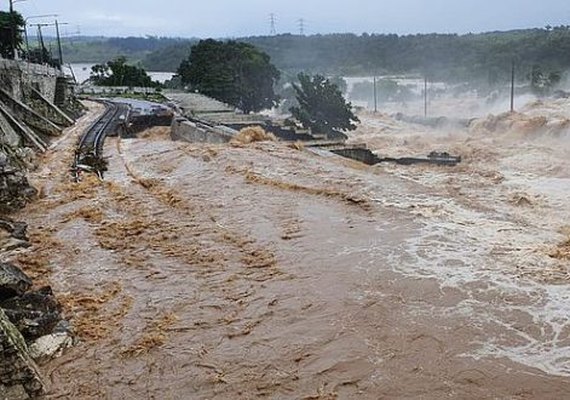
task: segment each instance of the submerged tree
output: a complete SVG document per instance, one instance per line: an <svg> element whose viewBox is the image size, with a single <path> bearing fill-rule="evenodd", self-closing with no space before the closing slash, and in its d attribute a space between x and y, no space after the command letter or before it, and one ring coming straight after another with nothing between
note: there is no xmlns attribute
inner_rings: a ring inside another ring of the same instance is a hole
<svg viewBox="0 0 570 400"><path fill-rule="evenodd" d="M274 94L274 86L280 75L276 67L271 63L268 55L249 44L233 41L224 42L210 39L204 40L193 46L189 57L181 63L178 72L184 83L190 85L191 89L232 105L247 113L273 107L277 104L278 97Z"/></svg>
<svg viewBox="0 0 570 400"><path fill-rule="evenodd" d="M531 88L534 94L538 96L544 96L548 95L557 84L561 82L561 77L560 73L556 72L544 73L539 65L534 65L530 74L530 78Z"/></svg>
<svg viewBox="0 0 570 400"><path fill-rule="evenodd" d="M126 58L121 56L104 64L93 65L90 79L96 86L118 86L141 87L155 87L160 85L156 82L152 81L152 79L142 67L127 64Z"/></svg>
<svg viewBox="0 0 570 400"><path fill-rule="evenodd" d="M316 75L313 77L302 73L298 75L299 85L293 85L299 106L290 108L292 114L305 128L309 128L313 131L319 133L331 134L338 130L346 131L356 129L356 123L360 122L353 112L351 103L347 103L341 93L337 86L321 75Z"/></svg>

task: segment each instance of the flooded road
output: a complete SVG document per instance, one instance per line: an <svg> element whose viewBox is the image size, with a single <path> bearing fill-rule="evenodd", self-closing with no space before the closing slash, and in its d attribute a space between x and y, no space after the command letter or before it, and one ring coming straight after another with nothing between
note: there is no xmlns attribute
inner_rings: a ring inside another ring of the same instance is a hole
<svg viewBox="0 0 570 400"><path fill-rule="evenodd" d="M170 141L158 133L132 140L107 139L105 151L110 167L103 183L89 177L78 185L70 184L65 168L70 164L77 135L101 109L95 109L46 156L45 167L32 178L45 196L18 217L30 223L34 253L16 256L26 271L53 284L82 341L61 358L41 367L51 383L49 399L445 399L561 399L570 395L570 322L568 318L568 259L563 247L570 208L568 149L560 134L521 139L512 132L434 132L372 114L362 116L363 124L352 136L387 155L426 153L444 146L465 155L465 163L458 168L377 166L369 167L334 156L326 157L271 142L243 145L195 145Z"/></svg>

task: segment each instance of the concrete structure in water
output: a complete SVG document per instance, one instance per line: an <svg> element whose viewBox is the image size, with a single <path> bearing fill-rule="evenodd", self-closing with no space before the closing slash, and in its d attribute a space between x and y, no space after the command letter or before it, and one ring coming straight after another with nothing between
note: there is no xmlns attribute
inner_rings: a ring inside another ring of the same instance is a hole
<svg viewBox="0 0 570 400"><path fill-rule="evenodd" d="M211 127L207 125L191 121L185 118L174 118L171 128L171 138L174 140L180 140L199 143L227 143L238 133L235 130L222 126Z"/></svg>
<svg viewBox="0 0 570 400"><path fill-rule="evenodd" d="M180 117L174 119L171 126L171 136L173 140L181 140L190 142L209 143L222 143L229 142L238 131L220 125L214 126L214 121L211 116L218 118L235 118L236 115L235 110L228 105L206 96L194 93L184 93L170 92L165 94L170 99L175 102L181 115Z"/></svg>

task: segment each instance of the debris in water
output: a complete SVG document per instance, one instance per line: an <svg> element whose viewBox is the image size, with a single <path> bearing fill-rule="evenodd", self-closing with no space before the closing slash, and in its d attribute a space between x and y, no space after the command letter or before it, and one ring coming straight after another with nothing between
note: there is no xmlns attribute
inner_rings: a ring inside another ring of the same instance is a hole
<svg viewBox="0 0 570 400"><path fill-rule="evenodd" d="M133 301L132 297L123 295L120 302L118 301L122 291L122 285L115 283L107 286L100 294L92 294L70 293L66 295L60 296L60 301L63 308L69 315L73 315L72 319L74 332L83 339L95 341L104 338L114 330L131 308Z"/></svg>
<svg viewBox="0 0 570 400"><path fill-rule="evenodd" d="M561 260L570 260L570 237L558 245L553 249L551 251L549 254L550 257L553 258Z"/></svg>
<svg viewBox="0 0 570 400"><path fill-rule="evenodd" d="M523 194L516 194L511 197L510 202L514 205L521 207L529 207L534 205L534 202L529 199L530 198Z"/></svg>
<svg viewBox="0 0 570 400"><path fill-rule="evenodd" d="M427 164L430 164L446 166L455 166L461 162L462 160L461 156L453 156L446 152L437 152L433 151L425 158L410 157L396 158L391 158L389 157L380 159L379 162L393 162L400 165Z"/></svg>
<svg viewBox="0 0 570 400"><path fill-rule="evenodd" d="M169 329L178 321L178 317L171 313L162 316L159 320L153 322L146 327L144 335L130 347L121 351L121 355L125 357L135 357L149 352L155 348L164 345L166 342Z"/></svg>
<svg viewBox="0 0 570 400"><path fill-rule="evenodd" d="M239 132L232 140L230 143L236 145L242 145L249 144L254 142L269 141L277 141L276 137L271 133L266 132L264 129L259 126L251 126L241 129Z"/></svg>
<svg viewBox="0 0 570 400"><path fill-rule="evenodd" d="M306 145L302 142L300 141L296 141L291 143L287 146L293 149L301 151L304 150L305 146Z"/></svg>
<svg viewBox="0 0 570 400"><path fill-rule="evenodd" d="M251 171L247 171L245 174L245 178L248 183L253 183L270 186L290 191L302 192L313 195L319 195L334 198L340 198L350 204L360 205L364 208L369 208L369 203L366 199L342 192L332 188L316 188L299 185L297 184L280 181L257 174Z"/></svg>

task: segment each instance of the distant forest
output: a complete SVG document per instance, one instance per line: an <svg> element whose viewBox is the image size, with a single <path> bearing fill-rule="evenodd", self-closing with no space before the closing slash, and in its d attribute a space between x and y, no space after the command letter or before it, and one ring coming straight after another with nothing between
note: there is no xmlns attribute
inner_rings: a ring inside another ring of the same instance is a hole
<svg viewBox="0 0 570 400"><path fill-rule="evenodd" d="M192 41L185 39L148 36L144 37L136 37L116 38L81 36L63 38L62 43L65 63L97 63L101 64L114 59L120 56L125 56L132 63L142 62L154 53L166 48L182 46ZM48 38L48 45L54 50L56 47L55 38ZM31 37L30 42L35 43L36 39ZM164 69L164 71L169 71L169 69Z"/></svg>
<svg viewBox="0 0 570 400"><path fill-rule="evenodd" d="M336 34L303 36L287 34L271 36L242 38L238 39L252 44L269 54L274 64L287 75L302 71L332 75L356 76L361 75L411 74L426 75L433 79L450 81L457 80L483 81L492 84L509 78L513 58L516 63L520 79L527 79L533 66L538 65L545 71L563 72L570 69L570 26L561 26L532 29L464 35L450 34L385 35L375 34ZM150 71L176 71L181 61L187 57L191 47L197 40L146 37L142 38L104 39L100 38L93 41L80 41L65 48L66 56L73 62L102 62L122 53L132 61L140 61Z"/></svg>

